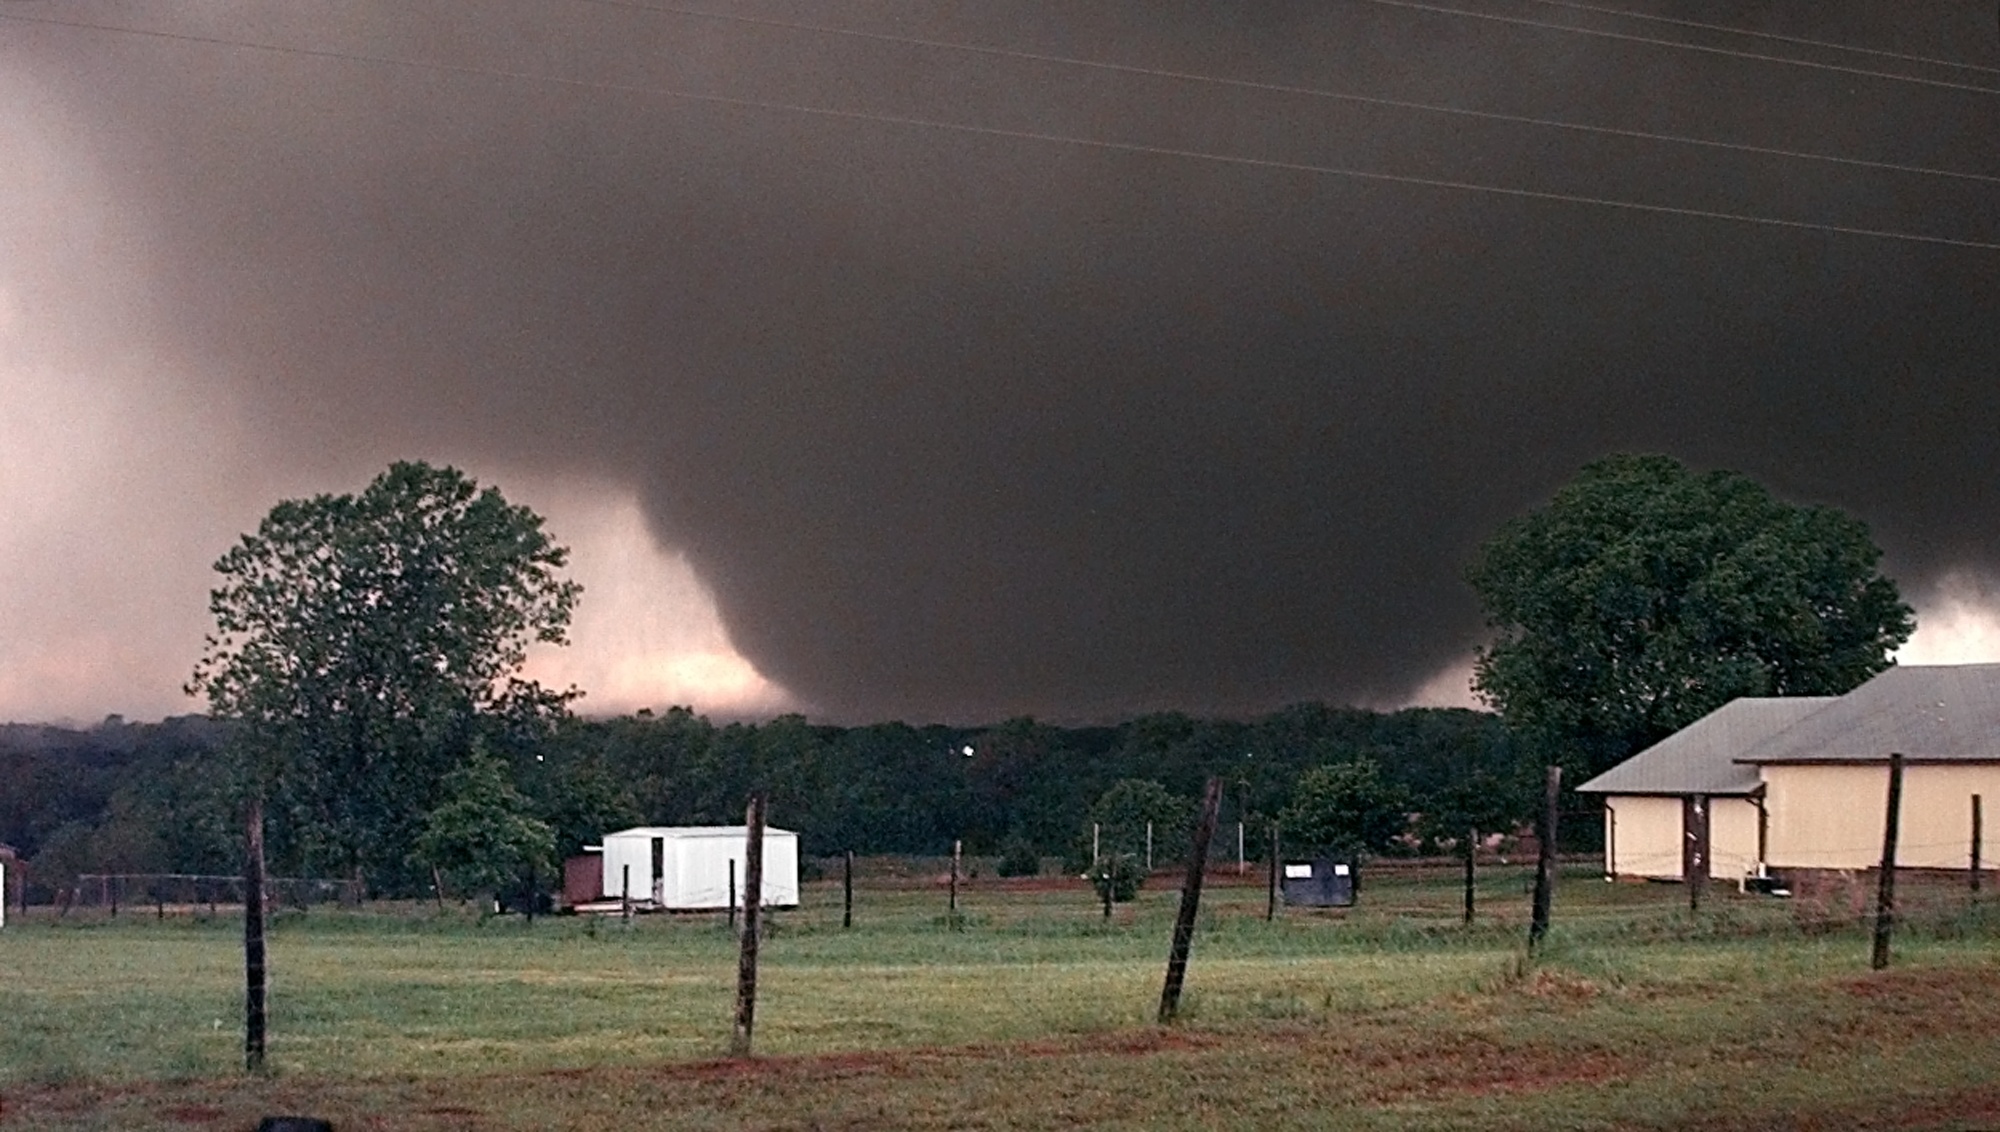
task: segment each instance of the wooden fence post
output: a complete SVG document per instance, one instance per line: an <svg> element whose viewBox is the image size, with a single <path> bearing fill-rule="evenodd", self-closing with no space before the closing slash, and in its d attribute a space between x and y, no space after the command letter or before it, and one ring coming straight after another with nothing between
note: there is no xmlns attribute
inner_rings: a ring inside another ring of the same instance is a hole
<svg viewBox="0 0 2000 1132"><path fill-rule="evenodd" d="M947 927L951 930L958 930L957 898L962 848L962 840L955 839L953 845L950 866Z"/></svg>
<svg viewBox="0 0 2000 1132"><path fill-rule="evenodd" d="M248 1072L262 1073L266 1064L266 1038L267 964L264 891L266 883L264 841L263 801L254 797L248 804L245 831L244 885L244 943L246 986L245 1013L245 1065Z"/></svg>
<svg viewBox="0 0 2000 1132"><path fill-rule="evenodd" d="M624 926L630 927L632 916L632 903L630 893L630 864L621 865L621 915Z"/></svg>
<svg viewBox="0 0 2000 1132"><path fill-rule="evenodd" d="M1531 954L1539 947L1548 932L1555 876L1555 843L1558 831L1558 813L1560 792L1561 768L1552 764L1546 770L1543 812L1540 820L1538 861L1533 895L1528 946Z"/></svg>
<svg viewBox="0 0 2000 1132"><path fill-rule="evenodd" d="M853 891L854 851L850 849L845 852L844 859L843 886L843 930L851 929L853 921Z"/></svg>
<svg viewBox="0 0 2000 1132"><path fill-rule="evenodd" d="M1981 794L1973 793L1971 797L1971 831L1969 888L1975 899L1980 892L1981 884L1983 824L1982 799Z"/></svg>
<svg viewBox="0 0 2000 1132"><path fill-rule="evenodd" d="M1476 853L1478 834L1477 829L1468 829L1465 842L1463 857L1463 924L1470 926L1475 920Z"/></svg>
<svg viewBox="0 0 2000 1132"><path fill-rule="evenodd" d="M1218 816L1222 782L1219 777L1211 777L1206 784L1201 812L1195 831L1158 1012L1158 1021L1162 1024L1171 1023L1176 1016L1183 985L1210 844Z"/></svg>
<svg viewBox="0 0 2000 1132"><path fill-rule="evenodd" d="M744 905L739 962L736 1017L732 1045L732 1055L746 1058L751 1054L756 994L763 854L766 817L762 793L752 793L746 811L746 852L744 872Z"/></svg>
<svg viewBox="0 0 2000 1132"><path fill-rule="evenodd" d="M1904 755L1892 752L1889 758L1889 775L1883 851L1880 869L1880 882L1871 961L1871 967L1876 970L1885 969L1890 960L1890 949L1895 917L1895 888L1896 860L1904 766Z"/></svg>
<svg viewBox="0 0 2000 1132"><path fill-rule="evenodd" d="M1274 820L1270 829L1270 856L1268 874L1267 911L1266 918L1268 923L1274 920L1279 898L1280 842L1279 828Z"/></svg>
<svg viewBox="0 0 2000 1132"><path fill-rule="evenodd" d="M737 925L738 898L737 893L737 861L733 858L728 861L728 898L727 921L729 930L734 931Z"/></svg>
<svg viewBox="0 0 2000 1132"><path fill-rule="evenodd" d="M1685 859L1685 868L1690 914L1699 914L1710 873L1709 851L1710 847L1710 799L1705 795L1696 794L1687 799L1685 812L1687 828L1685 833L1688 843Z"/></svg>

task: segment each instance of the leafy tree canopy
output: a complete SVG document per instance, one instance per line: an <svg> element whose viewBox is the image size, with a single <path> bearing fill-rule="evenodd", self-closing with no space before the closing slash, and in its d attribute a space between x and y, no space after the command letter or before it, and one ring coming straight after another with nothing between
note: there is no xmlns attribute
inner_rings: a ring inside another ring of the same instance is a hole
<svg viewBox="0 0 2000 1132"><path fill-rule="evenodd" d="M1286 853L1324 853L1349 856L1382 851L1407 830L1407 798L1401 789L1384 779L1373 761L1355 760L1312 768L1304 773L1293 790L1292 801L1278 816Z"/></svg>
<svg viewBox="0 0 2000 1132"><path fill-rule="evenodd" d="M1175 795L1159 783L1148 779L1121 779L1104 792L1089 811L1089 822L1097 828L1100 854L1141 854L1145 852L1150 824L1156 860L1176 859L1185 851L1195 810L1192 800Z"/></svg>
<svg viewBox="0 0 2000 1132"><path fill-rule="evenodd" d="M477 745L469 757L445 777L443 801L429 813L413 850L418 860L438 870L461 894L477 891L498 891L518 883L530 868L548 876L555 864L556 834L548 824L532 816L528 800L509 781L505 766Z"/></svg>
<svg viewBox="0 0 2000 1132"><path fill-rule="evenodd" d="M401 870L448 773L483 732L504 743L535 731L563 712L572 693L552 693L516 675L532 642L562 643L580 586L559 576L568 554L543 531L541 518L453 469L400 461L356 495L326 495L280 503L215 566L223 580L209 600L216 625L188 686L219 717L236 721L254 772L281 819L275 840L305 867L382 876Z"/></svg>
<svg viewBox="0 0 2000 1132"><path fill-rule="evenodd" d="M1696 473L1664 455L1618 455L1590 464L1545 507L1503 525L1468 572L1494 636L1476 660L1475 686L1517 732L1551 757L1587 774L1610 766L1739 696L1842 694L1884 668L1915 626L1910 609L1878 569L1880 554L1863 523L1832 508L1786 504L1744 475L1726 471Z"/></svg>

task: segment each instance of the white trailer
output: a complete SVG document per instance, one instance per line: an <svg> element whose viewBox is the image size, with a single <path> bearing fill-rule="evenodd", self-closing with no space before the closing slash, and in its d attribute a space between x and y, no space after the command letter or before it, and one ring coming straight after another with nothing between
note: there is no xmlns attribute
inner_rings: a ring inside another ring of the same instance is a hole
<svg viewBox="0 0 2000 1132"><path fill-rule="evenodd" d="M605 835L602 848L602 898L617 901L628 897L635 905L668 910L723 910L731 907L732 889L737 906L743 904L744 866L748 830L743 826L707 827L639 827ZM763 907L795 908L799 902L797 832L767 827L764 841L761 903Z"/></svg>

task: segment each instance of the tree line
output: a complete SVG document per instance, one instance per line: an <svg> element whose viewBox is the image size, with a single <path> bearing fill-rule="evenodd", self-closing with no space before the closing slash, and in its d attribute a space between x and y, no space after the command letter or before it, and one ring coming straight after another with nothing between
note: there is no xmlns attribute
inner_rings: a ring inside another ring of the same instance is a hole
<svg viewBox="0 0 2000 1132"><path fill-rule="evenodd" d="M1155 822L1156 861L1164 865L1185 853L1185 818L1209 775L1226 782L1225 822L1244 821L1251 855L1257 858L1271 822L1299 804L1301 781L1328 767L1364 768L1376 811L1394 814L1345 846L1336 820L1327 847L1417 853L1450 835L1441 825L1403 819L1463 807L1462 783L1476 779L1499 786L1491 829L1527 811L1516 749L1495 715L1462 709L1417 708L1388 713L1304 703L1242 721L1160 713L1113 725L1064 727L1023 718L974 728L892 722L841 728L790 715L767 721L717 723L684 707L608 718L565 717L534 737L497 735L467 761L501 772L456 794L447 783L426 812L379 815L380 824L413 832L366 855L363 881L378 895L414 895L428 890L443 851L419 852L432 816L451 807L527 817L550 831L546 866L615 829L633 825L738 824L745 795L763 789L777 824L800 832L806 853L941 854L961 839L971 854L1029 853L1087 865L1093 823L1104 852L1136 852L1146 820ZM17 786L0 799L0 838L28 860L39 887L81 873L231 873L240 867L245 786L229 725L193 715L144 725L112 719L88 730L12 725L0 729L0 777ZM347 876L354 862L342 846L287 821L271 823L272 868L290 875Z"/></svg>

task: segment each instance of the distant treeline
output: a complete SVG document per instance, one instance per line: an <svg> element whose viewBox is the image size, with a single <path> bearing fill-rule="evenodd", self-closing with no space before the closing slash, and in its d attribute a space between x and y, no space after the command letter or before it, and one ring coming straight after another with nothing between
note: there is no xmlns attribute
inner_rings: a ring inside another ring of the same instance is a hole
<svg viewBox="0 0 2000 1132"><path fill-rule="evenodd" d="M800 832L807 853L937 854L962 838L969 853L994 853L1009 845L1074 857L1088 830L1091 807L1115 782L1140 778L1191 800L1211 774L1226 781L1224 823L1246 822L1254 848L1306 769L1338 763L1372 760L1418 812L1453 785L1475 776L1510 786L1523 778L1498 717L1464 709L1410 709L1389 713L1306 704L1250 720L1201 719L1173 713L1144 716L1116 726L1060 727L1025 719L972 728L888 723L854 727L815 725L798 716L720 726L683 708L611 719L568 719L549 737L505 751L519 789L556 833L564 854L624 825L740 824L744 798L755 787L767 791L773 823ZM13 724L0 727L0 836L31 863L39 886L83 872L228 873L240 868L240 805L226 727L199 716L135 725L115 718L84 730ZM297 868L285 855L310 832L272 830L277 869Z"/></svg>

